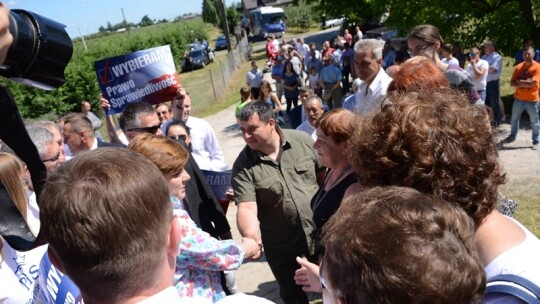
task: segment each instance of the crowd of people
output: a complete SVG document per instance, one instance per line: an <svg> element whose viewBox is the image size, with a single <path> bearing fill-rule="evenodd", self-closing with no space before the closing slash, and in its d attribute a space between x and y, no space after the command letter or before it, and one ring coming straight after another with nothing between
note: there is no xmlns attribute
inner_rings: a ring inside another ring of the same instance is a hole
<svg viewBox="0 0 540 304"><path fill-rule="evenodd" d="M277 90L253 61L234 113L245 145L232 165L232 186L226 194L237 204L236 224L243 239L234 241L224 211L201 171L225 171L229 169L216 136L208 121L191 115L191 95L181 86L169 104L129 103L120 115L117 129L112 116L104 115L110 143L103 141L89 102L83 101L80 113L63 114L58 120L24 124L11 97L0 87L0 213L21 231L17 237L3 226L0 250L0 303L56 303L61 289L72 302L107 303L270 303L266 299L242 294L236 286L234 272L247 259L258 259L264 254L279 286L279 294L284 303L309 303L307 292L320 293L325 303L481 303L485 298L504 299L508 294L492 294L486 286L500 275L513 275L540 287L540 240L509 214L500 213L502 201L499 188L506 180L499 162L493 129L499 118L494 105L486 107L487 101L497 99L501 65L492 40L483 45L484 57L477 48L471 48L468 69L455 64L451 45L445 44L436 27L422 24L410 31L404 52L388 55L392 48L386 41L362 38L359 28L354 36L347 32L332 46L326 41L321 52L301 39L284 42L280 52L272 54L271 76ZM505 143L515 140L521 112L528 111L533 126L533 149L538 148L540 65L534 61L535 49L526 45L510 82L517 89L512 114L512 131ZM109 109L109 101L100 96L100 108ZM7 17L8 11L2 4L0 13ZM287 116L282 116L284 94Z"/></svg>

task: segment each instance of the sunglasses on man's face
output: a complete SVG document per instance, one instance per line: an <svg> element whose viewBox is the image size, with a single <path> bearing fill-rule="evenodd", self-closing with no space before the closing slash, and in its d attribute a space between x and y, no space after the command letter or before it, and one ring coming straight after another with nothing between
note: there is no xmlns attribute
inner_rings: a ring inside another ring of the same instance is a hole
<svg viewBox="0 0 540 304"><path fill-rule="evenodd" d="M160 125L156 125L154 126L142 128L135 128L129 129L126 131L138 132L145 133L156 134L158 130L160 127Z"/></svg>
<svg viewBox="0 0 540 304"><path fill-rule="evenodd" d="M174 140L180 140L178 139L185 141L187 137L186 135L182 134L181 135L171 136L168 137Z"/></svg>

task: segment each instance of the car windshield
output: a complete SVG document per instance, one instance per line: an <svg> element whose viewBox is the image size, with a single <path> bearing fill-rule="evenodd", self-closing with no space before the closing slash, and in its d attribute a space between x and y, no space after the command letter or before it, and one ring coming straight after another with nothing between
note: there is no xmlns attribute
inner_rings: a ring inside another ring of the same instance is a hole
<svg viewBox="0 0 540 304"><path fill-rule="evenodd" d="M196 51L191 51L190 54L192 57L199 57L203 55L203 51L202 50L198 50Z"/></svg>
<svg viewBox="0 0 540 304"><path fill-rule="evenodd" d="M223 36L219 36L217 39L217 41L225 41L225 37Z"/></svg>
<svg viewBox="0 0 540 304"><path fill-rule="evenodd" d="M271 14L266 14L262 15L263 21L263 23L274 24L279 24L282 22L283 18L283 13L275 13Z"/></svg>

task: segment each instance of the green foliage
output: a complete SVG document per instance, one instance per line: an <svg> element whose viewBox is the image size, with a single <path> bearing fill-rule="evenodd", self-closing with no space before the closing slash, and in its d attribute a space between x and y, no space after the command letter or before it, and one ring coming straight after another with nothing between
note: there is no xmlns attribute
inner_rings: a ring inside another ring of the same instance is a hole
<svg viewBox="0 0 540 304"><path fill-rule="evenodd" d="M202 17L204 22L210 23L214 25L215 26L219 25L221 23L221 19L219 13L217 4L215 0L203 0L202 7Z"/></svg>
<svg viewBox="0 0 540 304"><path fill-rule="evenodd" d="M73 56L65 71L66 83L58 89L53 91L42 91L1 78L0 82L5 83L14 96L23 117L28 118L36 118L48 113L56 115L79 109L80 102L86 99L93 103L95 109L98 105L98 96L100 92L94 68L95 61L136 51L164 45L170 45L175 63L178 64L188 43L192 43L196 38L200 41L207 38L207 33L209 26L203 23L201 19L170 23L165 23L120 33L109 33L98 38L85 38L89 51L85 51L80 39L74 40L74 47Z"/></svg>
<svg viewBox="0 0 540 304"><path fill-rule="evenodd" d="M343 16L347 18L349 22L353 21L358 24L371 20L388 11L389 17L385 22L385 26L392 26L397 28L402 36L406 36L410 29L421 24L432 24L438 27L445 41L462 45L466 47L478 45L488 39L496 41L500 51L505 54L511 54L521 47L522 38L531 37L535 40L536 45L540 46L540 25L538 21L540 12L540 0L461 0L449 2L426 0L405 1L401 0L362 0L354 1L354 5L348 0L318 0L311 3L316 3L316 11L322 16L329 18ZM295 0L300 3L303 0Z"/></svg>
<svg viewBox="0 0 540 304"><path fill-rule="evenodd" d="M323 19L328 19L340 17L345 17L351 23L360 24L381 16L385 11L384 0L359 0L353 2L349 0L318 0L309 2L313 3L315 12ZM303 0L298 0L299 2Z"/></svg>
<svg viewBox="0 0 540 304"><path fill-rule="evenodd" d="M144 15L139 24L140 28L141 27L149 26L154 24L153 20L147 15Z"/></svg>
<svg viewBox="0 0 540 304"><path fill-rule="evenodd" d="M532 36L540 44L539 27L534 16L539 13L532 10L534 6L538 7L540 1L510 0L498 1L494 0L476 1L462 0L444 5L440 3L426 0L407 1L393 0L378 0L373 2L382 7L387 8L390 14L386 24L397 27L403 35L416 25L428 23L438 27L445 41L462 45L466 47L479 45L487 39L496 40L499 50L506 54L511 54L521 46L521 40L525 37Z"/></svg>
<svg viewBox="0 0 540 304"><path fill-rule="evenodd" d="M305 0L301 0L292 5L286 6L284 9L285 15L287 19L287 26L292 27L299 28L305 31L307 31L312 23L314 22L313 18L315 6L312 4L307 4Z"/></svg>
<svg viewBox="0 0 540 304"><path fill-rule="evenodd" d="M227 8L226 13L229 30L230 33L234 33L234 30L235 26L239 25L240 19L241 21L241 16L237 9L237 6L233 3Z"/></svg>

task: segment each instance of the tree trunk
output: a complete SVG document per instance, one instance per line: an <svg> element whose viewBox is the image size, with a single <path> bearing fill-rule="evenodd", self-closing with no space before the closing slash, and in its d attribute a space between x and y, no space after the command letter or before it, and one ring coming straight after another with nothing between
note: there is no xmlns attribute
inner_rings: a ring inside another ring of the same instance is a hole
<svg viewBox="0 0 540 304"><path fill-rule="evenodd" d="M519 5L521 10L524 23L530 26L530 34L535 43L535 46L540 46L540 30L536 21L536 18L533 11L533 5L531 0L519 0ZM524 38L526 37L521 37Z"/></svg>

